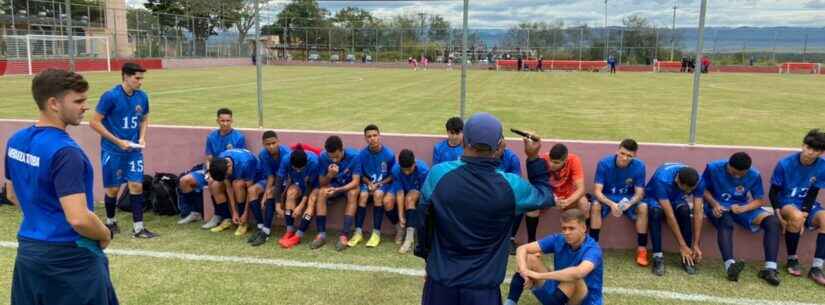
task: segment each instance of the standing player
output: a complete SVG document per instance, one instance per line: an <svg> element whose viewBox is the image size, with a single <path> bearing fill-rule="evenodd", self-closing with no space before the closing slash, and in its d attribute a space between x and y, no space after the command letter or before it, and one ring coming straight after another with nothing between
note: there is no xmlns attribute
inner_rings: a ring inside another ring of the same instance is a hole
<svg viewBox="0 0 825 305"><path fill-rule="evenodd" d="M259 230L247 240L253 246L259 246L266 242L270 236L275 207L275 203L281 200L280 182L277 178L277 174L283 157L288 155L291 151L286 145L280 144L277 133L269 129L262 134L263 148L258 155L258 167L256 177L256 183L250 186L248 190L249 206L254 216Z"/></svg>
<svg viewBox="0 0 825 305"><path fill-rule="evenodd" d="M324 245L326 224L327 206L329 202L343 196L347 199L344 214L344 221L335 247L337 251L342 251L347 248L348 238L354 219L358 197L360 193L359 187L361 174L361 168L358 162L358 151L351 148L344 149L342 139L337 136L331 136L326 139L324 147L325 151L319 159L319 180L321 188L316 203L316 209L317 213L316 224L318 228L319 234L309 246L314 250Z"/></svg>
<svg viewBox="0 0 825 305"><path fill-rule="evenodd" d="M135 63L125 63L121 69L122 83L116 86L102 95L96 109L96 113L90 123L91 128L101 136L101 163L103 179L103 185L106 190L104 201L106 209L106 226L115 233L120 232L115 218L117 197L121 184L127 183L130 203L132 208L133 230L133 238L152 238L158 236L144 227L143 218L144 203L143 190L143 177L144 163L142 151L146 144L145 138L149 120L149 101L147 95L140 89L143 82L145 69Z"/></svg>
<svg viewBox="0 0 825 305"><path fill-rule="evenodd" d="M661 237L661 225L663 216L672 232L680 250L682 266L689 275L697 272L694 265L702 259L702 253L699 245L702 225L704 185L695 169L679 163L665 163L656 170L646 186L644 200L648 207L653 257L653 265L652 272L658 276L663 276L665 271Z"/></svg>
<svg viewBox="0 0 825 305"><path fill-rule="evenodd" d="M86 103L88 84L78 73L49 69L38 74L32 81L32 93L41 115L34 125L18 131L9 138L6 148L5 167L7 198L22 209L23 217L18 234L18 244L11 289L11 305L42 304L58 305L79 304L118 304L118 300L110 279L108 260L102 251L111 243L112 234L94 213L93 178L93 166L83 151L66 131L66 126L78 126L89 108Z"/></svg>
<svg viewBox="0 0 825 305"><path fill-rule="evenodd" d="M369 247L377 247L381 242L380 232L384 214L380 212L382 206L391 222L399 230L398 224L399 222L398 215L392 211L394 203L391 196L385 197L392 189L392 179L391 170L395 163L395 156L393 151L381 143L379 128L372 123L364 128L364 135L368 145L359 152L359 160L362 170L359 201L355 222L356 230L353 236L349 241L348 246L354 247L363 240L362 228L366 212L367 201L372 197L374 206L373 213L373 231L365 246Z"/></svg>
<svg viewBox="0 0 825 305"><path fill-rule="evenodd" d="M765 204L762 180L760 172L751 167L751 158L747 153L739 152L734 154L727 160L719 160L708 163L701 179L706 187L704 198L707 203L705 207L705 214L713 225L717 228L717 235L718 245L723 259L728 281L738 281L739 273L745 268L745 263L741 261L735 261L733 257L733 236L734 222L751 232L758 232L760 228L764 229L763 247L765 260L765 268L759 272L759 277L763 279L770 284L776 286L780 283L777 270L777 262L780 226L777 217L768 211L761 209ZM748 193L751 198L749 202Z"/></svg>
<svg viewBox="0 0 825 305"><path fill-rule="evenodd" d="M607 62L609 67L609 74L615 74L616 72L617 61L615 57L612 55L611 54L608 58Z"/></svg>
<svg viewBox="0 0 825 305"><path fill-rule="evenodd" d="M211 232L221 232L230 228L234 225L238 225L235 235L244 235L246 231L245 212L244 208L247 202L246 190L256 181L257 159L253 153L245 149L231 149L225 151L210 161L208 174L215 183L210 184L210 192L216 201L215 214L223 218L219 225L211 229Z"/></svg>
<svg viewBox="0 0 825 305"><path fill-rule="evenodd" d="M432 163L434 165L444 162L458 160L463 153L463 122L461 118L457 117L453 117L448 119L445 125L447 133L447 139L437 143L433 148Z"/></svg>
<svg viewBox="0 0 825 305"><path fill-rule="evenodd" d="M311 221L314 211L314 207L318 192L319 181L318 180L318 157L313 153L299 149L291 152L288 157L283 158L279 168L278 177L281 180L286 191L285 201L284 216L287 228L285 234L279 241L280 246L288 249L300 244L301 240ZM301 216L301 222L296 232L293 227L294 219Z"/></svg>
<svg viewBox="0 0 825 305"><path fill-rule="evenodd" d="M593 192L595 199L592 206L590 236L598 242L600 230L603 224L603 218L611 213L618 218L623 214L635 222L637 237L637 248L636 261L638 265L645 267L649 265L647 249L648 231L648 205L643 202L646 167L644 162L635 158L638 150L638 145L634 139L625 139L620 144L616 154L604 157L597 165L596 173L594 179L594 188Z"/></svg>
<svg viewBox="0 0 825 305"><path fill-rule="evenodd" d="M415 229L412 224L417 223L415 212L416 205L420 197L420 191L429 171L428 167L423 161L415 159L414 153L411 150L405 149L398 154L398 163L393 166L392 172L394 187L394 195L392 192L384 196L395 196L398 207L401 227L406 227L406 234L401 230L396 231L396 244L403 243L399 250L399 254L406 254L411 249L414 238Z"/></svg>
<svg viewBox="0 0 825 305"><path fill-rule="evenodd" d="M787 266L788 272L794 276L800 276L802 272L797 256L797 250L801 232L805 226L817 230L818 234L813 264L809 272L809 277L820 285L825 285L825 274L823 274L823 260L825 260L825 210L816 200L820 188L825 187L825 161L821 157L825 149L825 133L813 128L804 138L801 152L790 154L779 161L774 170L769 193L771 203L777 214L781 216L779 220L785 232L785 238L788 257Z"/></svg>

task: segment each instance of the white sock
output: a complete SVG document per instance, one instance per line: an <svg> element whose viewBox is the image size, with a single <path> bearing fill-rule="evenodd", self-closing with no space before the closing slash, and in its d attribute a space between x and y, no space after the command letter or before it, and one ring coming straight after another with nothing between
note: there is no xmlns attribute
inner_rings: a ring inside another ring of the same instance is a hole
<svg viewBox="0 0 825 305"><path fill-rule="evenodd" d="M135 222L133 225L134 232L137 233L143 230L144 228L144 223L142 222Z"/></svg>
<svg viewBox="0 0 825 305"><path fill-rule="evenodd" d="M355 230L355 234L361 234L363 233L362 228L356 228Z"/></svg>
<svg viewBox="0 0 825 305"><path fill-rule="evenodd" d="M798 260L798 256L796 255L790 255L786 258L789 260Z"/></svg>
<svg viewBox="0 0 825 305"><path fill-rule="evenodd" d="M106 220L106 224L109 225L111 225L115 223L116 223L116 219L114 218L108 218L107 216Z"/></svg>
<svg viewBox="0 0 825 305"><path fill-rule="evenodd" d="M257 227L259 229L263 229L264 227L264 225L262 224L258 224Z"/></svg>
<svg viewBox="0 0 825 305"><path fill-rule="evenodd" d="M768 269L777 270L778 268L778 264L775 262L765 262L765 268Z"/></svg>
<svg viewBox="0 0 825 305"><path fill-rule="evenodd" d="M822 268L824 263L825 263L825 260L824 260L820 258L815 258L813 261L812 267L815 268Z"/></svg>
<svg viewBox="0 0 825 305"><path fill-rule="evenodd" d="M270 235L271 231L271 229L267 228L262 226L261 229L267 236Z"/></svg>
<svg viewBox="0 0 825 305"><path fill-rule="evenodd" d="M512 300L508 299L504 302L504 304L502 305L517 305L517 303Z"/></svg>
<svg viewBox="0 0 825 305"><path fill-rule="evenodd" d="M730 259L724 262L725 270L727 271L730 267L732 265L736 262L734 261L736 260Z"/></svg>
<svg viewBox="0 0 825 305"><path fill-rule="evenodd" d="M663 253L661 252L656 252L658 253L653 253L652 257L664 258L663 257Z"/></svg>

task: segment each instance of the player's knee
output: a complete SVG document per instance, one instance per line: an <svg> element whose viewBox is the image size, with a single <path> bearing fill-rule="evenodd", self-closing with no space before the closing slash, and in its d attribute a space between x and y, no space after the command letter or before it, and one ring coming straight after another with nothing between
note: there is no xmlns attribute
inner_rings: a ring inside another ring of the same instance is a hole
<svg viewBox="0 0 825 305"><path fill-rule="evenodd" d="M598 202L594 202L591 207L592 211L593 214L596 215L601 212L603 204L602 206L602 204Z"/></svg>
<svg viewBox="0 0 825 305"><path fill-rule="evenodd" d="M120 188L115 187L113 188L107 188L106 191L106 195L111 198L113 198L117 197L119 189Z"/></svg>
<svg viewBox="0 0 825 305"><path fill-rule="evenodd" d="M536 211L530 211L525 213L526 216L529 217L536 218L540 216L540 211L538 210L534 210Z"/></svg>
<svg viewBox="0 0 825 305"><path fill-rule="evenodd" d="M636 207L636 212L638 216L643 217L647 216L648 212L648 208L647 204L642 203L638 203Z"/></svg>
<svg viewBox="0 0 825 305"><path fill-rule="evenodd" d="M293 200L297 199L301 192L300 191L298 187L294 186L290 186L287 190L287 199L292 200Z"/></svg>

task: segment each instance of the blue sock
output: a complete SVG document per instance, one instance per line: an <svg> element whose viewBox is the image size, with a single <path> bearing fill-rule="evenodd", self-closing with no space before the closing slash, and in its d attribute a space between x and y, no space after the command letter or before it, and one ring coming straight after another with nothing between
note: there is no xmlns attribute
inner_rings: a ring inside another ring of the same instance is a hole
<svg viewBox="0 0 825 305"><path fill-rule="evenodd" d="M215 208L215 213L223 219L231 219L231 214L228 205L228 203L224 202L222 203L216 203Z"/></svg>
<svg viewBox="0 0 825 305"><path fill-rule="evenodd" d="M245 203L237 203L236 205L236 209L239 216L243 215L243 214L245 211Z"/></svg>
<svg viewBox="0 0 825 305"><path fill-rule="evenodd" d="M115 218L116 212L117 202L117 198L106 196L104 196L106 215L107 218Z"/></svg>
<svg viewBox="0 0 825 305"><path fill-rule="evenodd" d="M825 234L821 233L819 235L818 233L816 244L815 253L814 257L817 259L825 259Z"/></svg>
<svg viewBox="0 0 825 305"><path fill-rule="evenodd" d="M194 212L194 200L192 196L195 192L190 192L188 193L179 193L179 205L180 215L182 218L188 216L192 212Z"/></svg>
<svg viewBox="0 0 825 305"><path fill-rule="evenodd" d="M380 233L383 220L384 216L382 212L381 214L382 209L380 207L378 208L373 207L373 215L372 213L373 219L373 225L374 233Z"/></svg>
<svg viewBox="0 0 825 305"><path fill-rule="evenodd" d="M521 276L517 271L513 276L511 281L510 288L507 299L510 300L517 304L519 300L524 288L524 280Z"/></svg>
<svg viewBox="0 0 825 305"><path fill-rule="evenodd" d="M143 222L144 203L144 199L143 194L130 194L130 203L132 207L132 214L133 222Z"/></svg>
<svg viewBox="0 0 825 305"><path fill-rule="evenodd" d="M355 227L360 229L363 228L363 224L365 220L366 214L366 207L361 207L359 206L356 211L355 220Z"/></svg>
<svg viewBox="0 0 825 305"><path fill-rule="evenodd" d="M417 219L416 210L414 209L406 209L405 213L406 219L406 226L409 227L416 227L417 225Z"/></svg>
<svg viewBox="0 0 825 305"><path fill-rule="evenodd" d="M650 214L650 221L649 223L650 229L649 233L651 238L652 250L654 254L662 252L662 222L663 212L661 208L654 208L649 210Z"/></svg>
<svg viewBox="0 0 825 305"><path fill-rule="evenodd" d="M265 213L263 219L263 224L265 228L270 229L272 225L275 211L275 201L274 199L270 199L266 201Z"/></svg>
<svg viewBox="0 0 825 305"><path fill-rule="evenodd" d="M385 211L385 213L387 217L393 225L397 225L399 223L399 219L397 207L387 211Z"/></svg>
<svg viewBox="0 0 825 305"><path fill-rule="evenodd" d="M352 226L354 221L354 217L353 216L345 215L344 218L343 225L341 229L341 233L339 233L343 236L348 236L351 231Z"/></svg>
<svg viewBox="0 0 825 305"><path fill-rule="evenodd" d="M250 202L250 208L253 214L256 221L256 223L261 224L264 222L262 210L260 204L260 200L257 200L257 199Z"/></svg>
<svg viewBox="0 0 825 305"><path fill-rule="evenodd" d="M317 229L319 234L322 238L326 236L326 215L318 215L316 218L316 223Z"/></svg>
<svg viewBox="0 0 825 305"><path fill-rule="evenodd" d="M302 237L304 232L307 230L311 222L311 216L305 215L301 218L301 222L298 229L296 233L299 237Z"/></svg>

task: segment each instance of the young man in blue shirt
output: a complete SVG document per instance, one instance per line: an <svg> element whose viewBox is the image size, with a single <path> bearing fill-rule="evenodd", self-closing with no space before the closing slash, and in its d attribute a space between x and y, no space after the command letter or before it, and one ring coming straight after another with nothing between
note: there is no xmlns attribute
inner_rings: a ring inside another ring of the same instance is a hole
<svg viewBox="0 0 825 305"><path fill-rule="evenodd" d="M800 276L802 272L797 255L798 244L802 230L805 226L818 233L813 263L808 275L817 284L825 286L825 273L823 273L823 263L825 259L825 208L816 199L820 189L825 187L825 161L821 157L825 149L825 133L813 128L804 138L801 152L793 153L780 160L776 166L772 176L769 197L773 207L785 232L785 240L788 257L787 270L792 276Z"/></svg>
<svg viewBox="0 0 825 305"><path fill-rule="evenodd" d="M393 211L394 203L392 196L384 196L392 191L392 179L391 170L395 163L395 154L390 148L382 144L379 129L376 125L370 124L364 128L364 135L368 145L362 149L359 155L359 163L361 167L361 180L358 208L356 212L356 231L348 243L348 247L354 247L363 240L362 228L366 212L366 207L369 199L372 198L374 206L373 211L373 231L365 246L370 247L377 247L381 242L380 231L385 213L397 230L400 230L398 215ZM385 212L381 213L382 207Z"/></svg>
<svg viewBox="0 0 825 305"><path fill-rule="evenodd" d="M280 201L280 182L277 178L277 174L279 170L281 158L287 155L292 151L285 145L281 144L275 131L269 130L262 134L263 147L258 156L258 167L256 175L256 183L250 186L247 191L249 200L249 207L252 211L259 230L248 239L248 243L253 246L259 246L267 241L271 233L271 228L275 211L275 203Z"/></svg>
<svg viewBox="0 0 825 305"><path fill-rule="evenodd" d="M299 244L313 217L315 204L318 194L319 181L318 180L318 158L314 153L305 151L301 149L295 149L286 157L282 158L282 162L279 168L278 177L283 183L283 186L286 191L284 212L284 216L286 224L286 232L283 237L279 240L279 245L283 248L289 249ZM296 231L293 226L294 219L301 218L300 224Z"/></svg>
<svg viewBox="0 0 825 305"><path fill-rule="evenodd" d="M587 234L586 215L578 209L570 209L561 213L561 233L548 236L538 241L521 246L517 249L516 260L518 268L512 279L506 305L516 305L525 286L530 289L542 305L564 305L568 304L597 305L603 305L603 253L598 243ZM552 269L545 266L540 257L545 254L553 254L554 265Z"/></svg>
<svg viewBox="0 0 825 305"><path fill-rule="evenodd" d="M331 136L326 139L323 152L319 159L319 182L321 186L316 203L317 216L316 221L320 235L310 244L310 248L315 249L322 247L325 242L325 236L327 209L327 204L345 195L346 203L343 224L339 234L339 238L335 246L337 251L344 251L348 246L348 237L352 227L357 206L357 202L360 191L359 187L361 174L361 167L358 161L358 151L351 148L345 148L340 137L336 136Z"/></svg>
<svg viewBox="0 0 825 305"><path fill-rule="evenodd" d="M7 196L10 201L21 208L23 215L18 235L18 245L11 288L11 305L48 304L52 305L85 304L118 305L118 300L110 279L108 260L103 250L111 243L112 233L94 213L93 181L94 177L92 164L81 148L66 131L67 126L79 126L88 107L87 100L88 83L78 74L61 70L48 69L39 74L32 80L32 93L41 115L34 125L17 131L8 140L4 159Z"/></svg>
<svg viewBox="0 0 825 305"><path fill-rule="evenodd" d="M399 216L400 222L402 227L406 227L406 235L402 230L396 231L396 244L402 244L398 251L401 254L406 254L411 249L414 238L415 228L411 224L418 222L415 218L415 208L420 197L420 191L429 171L428 166L423 161L416 159L414 154L411 150L403 149L398 156L398 163L393 166L392 170L394 191L385 196L394 196L398 206Z"/></svg>
<svg viewBox="0 0 825 305"><path fill-rule="evenodd" d="M744 262L735 260L733 254L733 235L734 223L753 233L759 232L760 228L764 230L763 246L765 261L765 268L759 272L758 276L770 284L776 286L780 283L777 270L777 260L779 245L780 226L777 217L762 207L766 204L761 175L757 170L751 167L752 161L749 155L744 152L737 152L727 160L719 160L708 163L701 179L706 187L704 198L706 203L705 210L705 215L717 229L717 239L727 275L727 279L731 281L738 281L739 275L745 266Z"/></svg>
<svg viewBox="0 0 825 305"><path fill-rule="evenodd" d="M256 181L257 159L253 153L245 149L230 149L221 153L215 158L210 161L208 173L210 177L215 183L210 184L210 191L216 202L215 213L223 219L219 225L209 230L212 232L218 233L237 225L239 226L234 235L239 236L246 234L245 207L247 201L246 190Z"/></svg>
<svg viewBox="0 0 825 305"><path fill-rule="evenodd" d="M433 148L432 163L434 165L444 162L458 160L463 152L463 130L464 124L460 117L452 117L446 122L445 126L447 133L447 139L437 143Z"/></svg>
<svg viewBox="0 0 825 305"><path fill-rule="evenodd" d="M144 163L142 151L146 144L146 133L149 122L149 102L148 97L144 91L140 90L143 82L145 69L135 63L125 63L121 69L122 83L116 86L102 95L96 108L96 112L90 123L90 127L101 136L101 163L103 179L103 185L106 190L104 199L106 210L106 224L113 232L118 233L119 229L115 217L118 193L122 184L128 183L129 200L132 208L133 230L132 235L136 238L152 238L157 236L144 227L143 218L144 201L143 192L143 181Z"/></svg>

